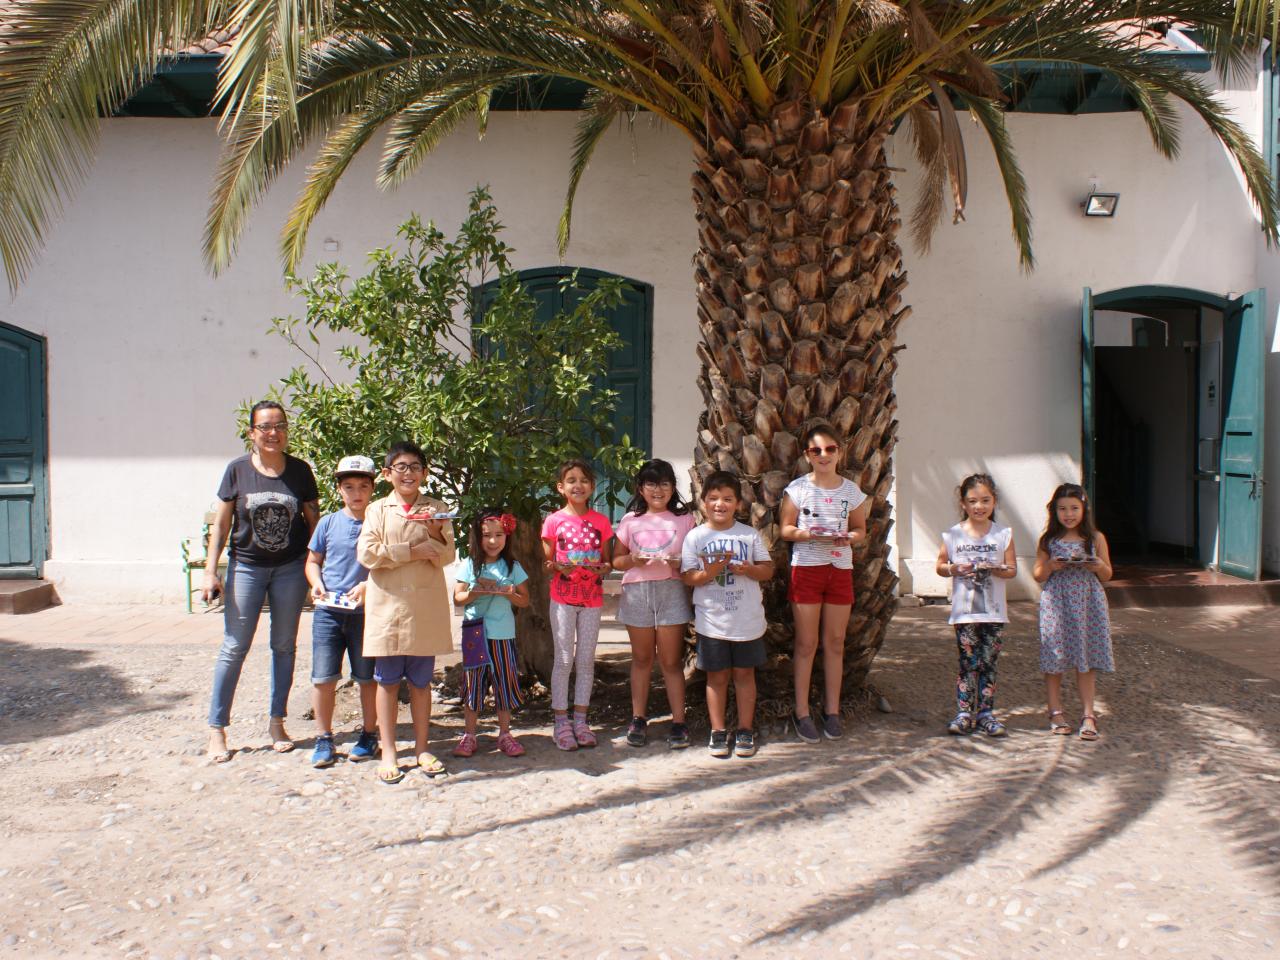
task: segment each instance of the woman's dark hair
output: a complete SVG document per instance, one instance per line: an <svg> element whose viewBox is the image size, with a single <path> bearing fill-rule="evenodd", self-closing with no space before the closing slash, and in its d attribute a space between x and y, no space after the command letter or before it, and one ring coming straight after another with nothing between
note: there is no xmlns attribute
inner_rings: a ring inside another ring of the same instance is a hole
<svg viewBox="0 0 1280 960"><path fill-rule="evenodd" d="M641 492L641 487L646 483L671 483L672 492L667 508L673 515L686 515L690 509L678 490L674 470L670 463L661 459L651 459L642 464L636 474L633 482L634 492L626 507L626 511L639 515L647 513L648 505Z"/></svg>
<svg viewBox="0 0 1280 960"><path fill-rule="evenodd" d="M422 449L408 440L402 440L392 444L384 459L384 466L390 468L396 459L407 454L415 457L425 469L426 463L426 458Z"/></svg>
<svg viewBox="0 0 1280 960"><path fill-rule="evenodd" d="M800 441L801 450L806 452L814 436L821 435L828 436L835 440L838 446L844 448L844 441L838 431L828 422L819 420L811 423L801 436Z"/></svg>
<svg viewBox="0 0 1280 960"><path fill-rule="evenodd" d="M1056 509L1057 502L1064 498L1078 499L1083 507L1082 519L1077 529L1090 551L1095 551L1096 529L1093 522L1087 492L1083 486L1073 483L1064 483L1057 487L1047 505L1048 518L1045 530L1038 542L1038 550L1049 553L1049 543L1067 531L1057 518Z"/></svg>
<svg viewBox="0 0 1280 960"><path fill-rule="evenodd" d="M999 495L996 485L990 474L984 473L975 473L964 478L958 488L958 501L962 520L968 517L964 507L964 500L969 491L978 486L985 486L998 503ZM996 511L994 507L991 514L992 521L996 520Z"/></svg>
<svg viewBox="0 0 1280 960"><path fill-rule="evenodd" d="M256 416L259 411L264 410L278 410L287 422L287 414L284 408L278 401L272 400L262 400L257 402L251 407L247 428L247 432L251 434L256 423Z"/></svg>
<svg viewBox="0 0 1280 960"><path fill-rule="evenodd" d="M582 471L588 480L594 485L596 481L596 473L591 464L582 458L572 458L559 463L556 472L557 483L563 482L565 476L572 470L576 468Z"/></svg>
<svg viewBox="0 0 1280 960"><path fill-rule="evenodd" d="M491 519L500 520L506 513L501 507L484 507L473 517L468 530L468 552L470 556L474 576L478 577L486 558L482 543L484 521ZM512 534L507 532L504 524L504 531L507 535L504 545L498 557L505 565L504 575L509 575L514 569L514 560L512 554Z"/></svg>

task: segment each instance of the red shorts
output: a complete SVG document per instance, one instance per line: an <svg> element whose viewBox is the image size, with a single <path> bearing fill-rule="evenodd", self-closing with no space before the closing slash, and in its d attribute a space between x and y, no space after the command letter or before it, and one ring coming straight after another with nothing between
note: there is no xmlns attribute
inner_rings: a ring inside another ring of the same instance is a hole
<svg viewBox="0 0 1280 960"><path fill-rule="evenodd" d="M842 569L829 564L814 566L791 566L790 598L792 603L805 604L852 604L854 599L852 569Z"/></svg>

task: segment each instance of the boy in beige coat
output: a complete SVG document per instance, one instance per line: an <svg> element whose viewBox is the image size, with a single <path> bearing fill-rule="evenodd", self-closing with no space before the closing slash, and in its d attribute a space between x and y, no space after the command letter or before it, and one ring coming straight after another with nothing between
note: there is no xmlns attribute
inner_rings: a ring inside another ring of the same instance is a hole
<svg viewBox="0 0 1280 960"><path fill-rule="evenodd" d="M357 544L357 560L370 571L365 597L364 656L375 658L374 679L377 683L376 708L382 758L377 777L385 783L397 783L405 776L398 764L396 729L400 680L408 679L417 763L429 777L446 773L443 764L427 750L435 656L453 651L444 569L457 556L450 522L430 518L446 510L445 505L420 493L426 461L422 449L404 440L393 445L385 457L383 475L392 485L392 494L369 505Z"/></svg>

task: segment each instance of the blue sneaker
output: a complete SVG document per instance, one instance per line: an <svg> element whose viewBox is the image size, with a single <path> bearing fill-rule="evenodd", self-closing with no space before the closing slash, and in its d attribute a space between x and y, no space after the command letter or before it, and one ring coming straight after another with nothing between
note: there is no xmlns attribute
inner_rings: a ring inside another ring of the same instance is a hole
<svg viewBox="0 0 1280 960"><path fill-rule="evenodd" d="M333 765L336 758L333 734L325 734L317 737L312 756L312 765L316 768L325 768Z"/></svg>
<svg viewBox="0 0 1280 960"><path fill-rule="evenodd" d="M364 730L362 729L356 742L349 752L348 759L353 762L361 762L375 758L379 748L378 736L376 732Z"/></svg>

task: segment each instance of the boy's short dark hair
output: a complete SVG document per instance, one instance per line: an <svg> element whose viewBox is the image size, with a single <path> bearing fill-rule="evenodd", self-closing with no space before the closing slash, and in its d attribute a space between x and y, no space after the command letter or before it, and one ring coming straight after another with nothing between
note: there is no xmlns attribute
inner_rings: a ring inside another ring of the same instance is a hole
<svg viewBox="0 0 1280 960"><path fill-rule="evenodd" d="M711 491L719 489L728 489L733 491L737 499L742 500L741 484L738 475L722 470L716 470L703 481L700 498L704 500Z"/></svg>
<svg viewBox="0 0 1280 960"><path fill-rule="evenodd" d="M596 481L596 474L592 465L584 459L580 458L571 458L560 463L556 470L557 483L562 482L567 473L576 468L582 471L588 480L594 484Z"/></svg>
<svg viewBox="0 0 1280 960"><path fill-rule="evenodd" d="M424 468L427 460L421 448L406 439L392 444L384 459L384 466L388 468L400 457L406 455L414 456Z"/></svg>

